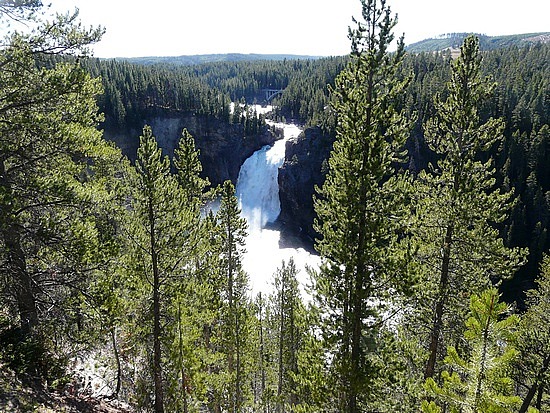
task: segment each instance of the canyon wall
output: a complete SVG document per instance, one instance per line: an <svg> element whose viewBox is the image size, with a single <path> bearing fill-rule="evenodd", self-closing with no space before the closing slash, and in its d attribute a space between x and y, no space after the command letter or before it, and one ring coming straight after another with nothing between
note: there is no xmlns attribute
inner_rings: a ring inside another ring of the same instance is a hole
<svg viewBox="0 0 550 413"><path fill-rule="evenodd" d="M171 156L178 144L183 128L187 129L195 139L195 145L200 151L200 158L203 168L203 175L208 177L213 186L220 184L228 179L236 183L240 167L251 154L265 145L271 145L278 138L277 133L266 126L259 133L252 136L245 136L244 129L241 124L230 124L210 116L198 115L191 113L166 113L153 116L143 120L143 124L151 126L153 133L164 153ZM120 147L124 154L134 162L139 144L139 137L142 133L142 128L130 126L122 128L115 128L105 124L103 129L105 138L116 143Z"/></svg>
<svg viewBox="0 0 550 413"><path fill-rule="evenodd" d="M315 186L321 186L328 170L328 159L333 143L333 138L324 134L320 128L315 127L306 129L297 139L287 142L285 160L279 171L278 181L279 185L279 194L281 205L281 212L278 220L282 227L283 234L288 238L296 237L311 248L317 235L313 228L313 223L315 215L312 199L315 191Z"/></svg>

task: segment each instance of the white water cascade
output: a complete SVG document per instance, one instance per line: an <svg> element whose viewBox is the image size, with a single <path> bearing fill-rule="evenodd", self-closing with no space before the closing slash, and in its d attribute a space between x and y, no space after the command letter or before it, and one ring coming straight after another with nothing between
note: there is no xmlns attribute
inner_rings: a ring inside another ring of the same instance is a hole
<svg viewBox="0 0 550 413"><path fill-rule="evenodd" d="M266 228L266 225L275 221L280 213L280 208L278 182L278 169L284 161L286 142L290 139L296 138L301 131L295 124L274 124L284 130L284 138L278 141L272 146L266 146L257 151L245 161L241 167L237 182L236 191L243 217L247 219L249 225L246 246L246 253L243 260L243 267L250 276L250 282L253 296L259 292L266 293L271 292L273 275L284 259L287 263L292 256L299 272L298 279L302 287L309 283L309 278L304 266L317 267L320 259L303 249L285 248L279 248L280 233L276 230Z"/></svg>

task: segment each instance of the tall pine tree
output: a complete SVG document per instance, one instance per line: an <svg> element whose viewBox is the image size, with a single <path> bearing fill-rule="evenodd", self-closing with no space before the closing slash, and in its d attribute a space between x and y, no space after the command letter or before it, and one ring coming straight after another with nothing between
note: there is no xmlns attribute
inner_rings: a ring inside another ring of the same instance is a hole
<svg viewBox="0 0 550 413"><path fill-rule="evenodd" d="M163 156L150 127L146 126L140 139L135 169L136 173L129 176L132 190L130 205L131 212L127 226L131 263L138 288L142 290L146 301L151 303L151 307L147 308L145 324L150 326L145 336L151 344L153 356L152 365L152 373L154 389L154 412L163 412L165 408L165 380L163 376L164 362L170 346L174 340L163 341L170 338L165 327L165 317L172 313L177 323L181 323L181 311L173 307L181 304L177 297L190 274L194 260L198 243L199 217L198 202L203 183L198 180L194 172L189 176L185 176L189 170L197 170L192 157L183 156L188 151L192 151L185 139L176 153L181 172L179 178L188 184L194 182L192 190L182 188L178 181L178 176L171 173L169 157ZM184 360L177 360L175 365L181 367ZM180 347L182 341L175 340Z"/></svg>
<svg viewBox="0 0 550 413"><path fill-rule="evenodd" d="M392 253L397 242L399 216L402 209L402 175L397 175L392 164L402 158L400 150L408 134L407 123L395 108L395 101L401 94L407 81L398 81L396 75L404 54L402 38L398 43L397 51L390 54L388 48L393 39L392 29L396 22L384 0L362 0L363 22L357 22L357 28L349 31L352 44L351 63L338 77L333 91L334 109L337 119L336 140L329 159L329 171L325 182L314 201L317 216L316 229L322 235L316 246L324 262L315 278L315 294L326 321L327 349L331 352L333 371L336 377L335 388L339 411L354 412L363 410L371 397L371 384L381 370L374 363L375 354L379 349L377 331L383 323L383 316L380 310L390 302L388 292L400 290L408 285L408 281L402 278L397 259Z"/></svg>
<svg viewBox="0 0 550 413"><path fill-rule="evenodd" d="M104 265L111 251L114 230L110 220L98 205L109 200L115 166L121 154L105 142L96 127L101 118L97 115L96 96L101 90L98 82L87 75L78 62L57 64L45 67L44 56L57 54L85 56L88 45L101 37L101 30L82 30L77 21L77 15L56 16L51 22L41 22L31 13L41 6L40 1L3 2L0 8L1 18L29 19L36 29L29 34L11 33L0 47L0 183L0 257L5 290L10 293L1 298L25 337L46 326L57 331L63 326L80 323L78 309L94 269ZM42 338L54 336L43 330Z"/></svg>
<svg viewBox="0 0 550 413"><path fill-rule="evenodd" d="M222 305L220 317L222 326L222 347L220 351L225 355L226 359L224 369L226 373L222 391L225 395L218 395L223 408L232 413L242 412L248 399L250 387L248 381L248 351L251 317L253 313L248 295L248 275L244 272L242 265L247 225L246 220L240 216L240 212L234 186L230 181L226 181L221 190L221 205L216 217L218 222L219 246L220 259L218 264L223 287L221 291Z"/></svg>
<svg viewBox="0 0 550 413"><path fill-rule="evenodd" d="M433 377L437 371L437 362L443 359L446 347L460 339L467 314L470 293L484 290L494 281L513 274L521 263L521 251L506 248L495 226L506 218L512 202L512 193L501 193L495 186L495 172L492 160L482 161L480 155L502 139L503 121L494 118L482 124L479 115L482 104L489 98L494 86L480 75L480 57L478 39L471 36L465 39L460 56L452 65L452 76L448 86L448 96L444 99L439 94L434 101L438 113L426 126L425 134L428 145L440 158L434 167L420 173L415 182L414 208L416 220L412 234L418 248L416 258L420 268L423 288L416 297L417 312L408 312L413 330L424 335L420 340L425 342L427 357L424 367L424 378Z"/></svg>

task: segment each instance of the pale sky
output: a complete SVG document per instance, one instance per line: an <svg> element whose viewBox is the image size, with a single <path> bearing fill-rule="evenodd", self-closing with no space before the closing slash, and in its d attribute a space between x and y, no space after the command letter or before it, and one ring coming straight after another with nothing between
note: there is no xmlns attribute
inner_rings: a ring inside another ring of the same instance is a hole
<svg viewBox="0 0 550 413"><path fill-rule="evenodd" d="M273 53L315 55L344 55L350 51L350 42L347 37L348 26L352 25L352 16L360 17L360 0L105 0L49 0L55 10L67 11L79 7L81 21L86 25L103 25L107 31L100 43L95 46L95 57L171 56L218 53ZM497 35L550 31L550 0L545 0L387 0L393 13L397 13L399 22L394 31L397 37L405 32L405 43L412 43L447 32L474 32Z"/></svg>

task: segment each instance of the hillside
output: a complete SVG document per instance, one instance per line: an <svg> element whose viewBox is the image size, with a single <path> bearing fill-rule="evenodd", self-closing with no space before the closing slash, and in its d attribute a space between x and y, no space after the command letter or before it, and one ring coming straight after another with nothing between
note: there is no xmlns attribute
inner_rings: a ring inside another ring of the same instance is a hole
<svg viewBox="0 0 550 413"><path fill-rule="evenodd" d="M0 361L0 413L13 413L26 412L49 413L129 413L133 411L129 406L117 400L93 397L87 391L77 391L72 387L68 385L64 388L52 389L39 380L23 375L23 378L17 375L11 368Z"/></svg>
<svg viewBox="0 0 550 413"><path fill-rule="evenodd" d="M481 50L492 50L516 45L521 47L529 44L540 43L546 43L550 42L550 32L534 33L497 36L489 36L481 34L476 34L479 37ZM463 41L471 33L450 33L440 36L420 41L407 46L407 51L414 53L440 51L447 49L455 49L459 48Z"/></svg>

